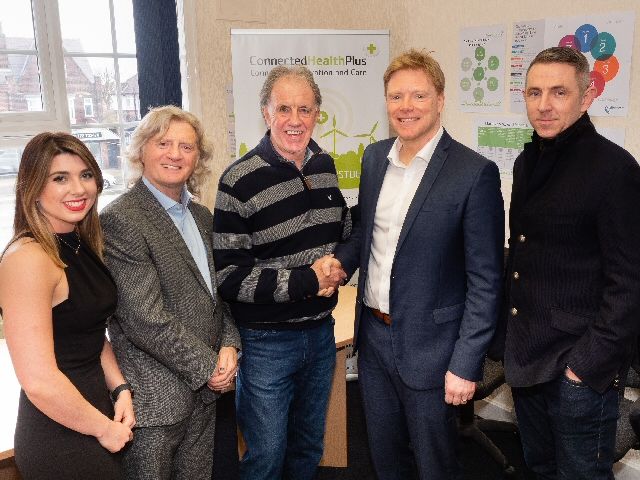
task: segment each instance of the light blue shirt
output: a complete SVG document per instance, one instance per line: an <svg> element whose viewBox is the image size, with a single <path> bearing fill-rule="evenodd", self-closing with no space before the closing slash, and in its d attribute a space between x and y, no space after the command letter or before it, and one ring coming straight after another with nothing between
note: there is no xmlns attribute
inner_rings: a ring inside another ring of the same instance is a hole
<svg viewBox="0 0 640 480"><path fill-rule="evenodd" d="M205 244L201 236L196 223L188 207L191 200L191 195L184 185L180 198L181 202L177 202L160 191L147 180L143 175L142 180L147 187L167 212L183 238L195 262L207 285L211 294L213 295L212 282Z"/></svg>
<svg viewBox="0 0 640 480"><path fill-rule="evenodd" d="M275 148L275 147L272 142L273 149L279 159L284 162L290 163L296 166L297 169L297 166L295 162L295 161L284 158ZM302 168L304 167L312 155L314 153L309 149L311 148L307 147L305 152L305 156L302 163Z"/></svg>

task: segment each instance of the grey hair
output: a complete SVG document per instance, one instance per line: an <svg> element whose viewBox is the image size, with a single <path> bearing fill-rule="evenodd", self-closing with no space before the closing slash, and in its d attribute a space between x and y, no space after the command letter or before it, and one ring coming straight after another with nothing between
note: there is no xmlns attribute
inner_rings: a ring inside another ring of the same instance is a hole
<svg viewBox="0 0 640 480"><path fill-rule="evenodd" d="M291 66L281 65L272 69L264 83L260 93L260 103L261 113L263 108L268 108L270 101L272 91L276 82L281 78L289 76L301 78L309 85L313 92L317 109L321 108L322 100L322 96L319 88L314 79L313 73L307 68L303 66Z"/></svg>
<svg viewBox="0 0 640 480"><path fill-rule="evenodd" d="M590 67L587 59L581 52L569 47L551 47L540 52L535 58L529 66L527 72L527 76L532 67L536 64L544 64L559 63L568 64L574 67L579 87L581 92L585 92L589 87L591 82L590 75Z"/></svg>
<svg viewBox="0 0 640 480"><path fill-rule="evenodd" d="M213 156L213 145L207 138L202 124L196 116L173 105L152 108L145 116L133 132L130 145L125 155L128 164L126 184L129 187L138 182L143 175L143 160L144 148L151 139L157 136L163 136L168 130L172 121L185 122L192 126L196 134L199 157L193 173L187 181L187 189L196 197L200 196L201 190L211 173L209 164Z"/></svg>

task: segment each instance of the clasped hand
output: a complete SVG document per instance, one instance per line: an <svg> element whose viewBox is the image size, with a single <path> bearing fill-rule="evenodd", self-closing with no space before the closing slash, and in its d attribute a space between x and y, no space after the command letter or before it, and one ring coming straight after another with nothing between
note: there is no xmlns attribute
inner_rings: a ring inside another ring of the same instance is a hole
<svg viewBox="0 0 640 480"><path fill-rule="evenodd" d="M100 435L96 435L98 440L101 445L112 453L120 451L129 441L133 440L134 434L132 430L136 423L134 413L131 392L126 390L121 392L114 406L115 413L113 421L106 422L106 427Z"/></svg>
<svg viewBox="0 0 640 480"><path fill-rule="evenodd" d="M218 357L218 363L212 376L207 383L209 388L214 391L222 391L230 387L237 374L238 350L234 347L221 347Z"/></svg>
<svg viewBox="0 0 640 480"><path fill-rule="evenodd" d="M338 287L344 284L347 276L343 269L340 261L331 254L318 259L311 267L317 275L319 286L318 296L331 297L338 289Z"/></svg>

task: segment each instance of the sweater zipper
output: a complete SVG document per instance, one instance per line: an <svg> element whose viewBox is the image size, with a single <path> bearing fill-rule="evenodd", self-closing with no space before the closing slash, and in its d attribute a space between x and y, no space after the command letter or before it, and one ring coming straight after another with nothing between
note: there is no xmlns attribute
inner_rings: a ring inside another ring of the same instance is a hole
<svg viewBox="0 0 640 480"><path fill-rule="evenodd" d="M301 172L301 174L305 183L309 190L313 189L312 188L312 186L307 177Z"/></svg>
<svg viewBox="0 0 640 480"><path fill-rule="evenodd" d="M311 190L313 189L311 184L307 177L306 177L304 173L304 169L309 163L313 158L315 155L316 154L312 154L312 155L304 166L299 171L305 183L309 190Z"/></svg>

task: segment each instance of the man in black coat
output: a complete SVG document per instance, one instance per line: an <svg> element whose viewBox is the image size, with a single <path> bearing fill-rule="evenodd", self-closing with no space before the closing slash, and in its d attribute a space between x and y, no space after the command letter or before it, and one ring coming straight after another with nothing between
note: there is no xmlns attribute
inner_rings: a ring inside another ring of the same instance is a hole
<svg viewBox="0 0 640 480"><path fill-rule="evenodd" d="M640 166L629 153L597 133L586 112L596 96L596 88L590 85L589 63L581 52L565 47L554 47L539 53L527 71L525 95L528 118L535 130L532 140L516 160L510 214L509 258L501 319L503 335L497 334L494 346L503 347L506 378L512 390L527 463L540 479L614 479L612 469L619 401L640 328Z"/></svg>

